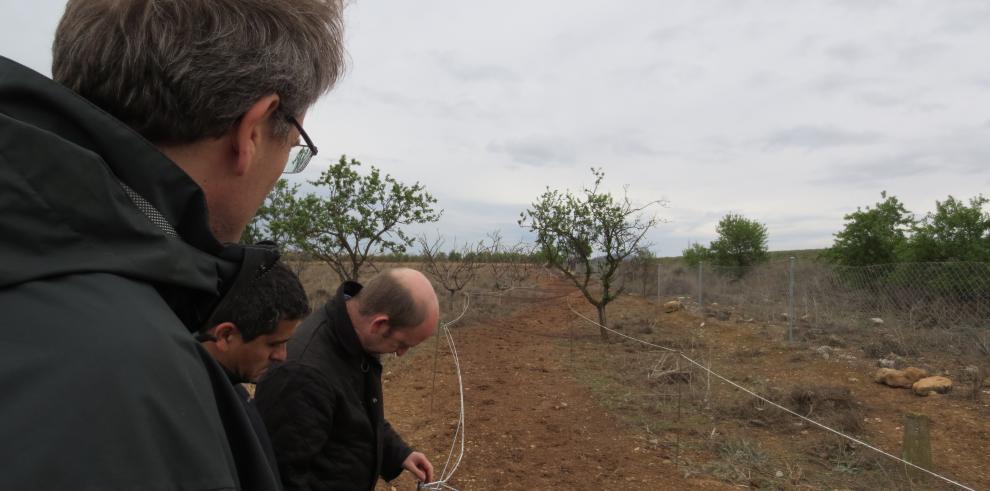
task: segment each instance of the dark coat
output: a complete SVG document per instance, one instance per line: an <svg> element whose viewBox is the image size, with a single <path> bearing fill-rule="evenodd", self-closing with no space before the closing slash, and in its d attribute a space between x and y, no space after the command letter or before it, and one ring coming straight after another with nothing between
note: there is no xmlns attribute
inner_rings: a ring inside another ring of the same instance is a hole
<svg viewBox="0 0 990 491"><path fill-rule="evenodd" d="M275 477L280 481L280 477L278 473L277 462L269 435L260 414L257 409L253 400L251 400L250 395L241 383L236 383L234 387L244 406L245 411L255 432L270 467Z"/></svg>
<svg viewBox="0 0 990 491"><path fill-rule="evenodd" d="M379 476L390 481L402 472L402 463L412 451L384 419L381 380L382 367L377 357L364 353L346 310L346 296L354 296L362 287L357 283L345 282L338 290L334 298L301 325L289 343L287 361L271 370L259 383L256 394L257 406L271 435L284 485L287 490L343 489L373 490Z"/></svg>
<svg viewBox="0 0 990 491"><path fill-rule="evenodd" d="M162 490L274 489L278 482L264 463L264 456L245 413L223 371L193 337L240 269L244 248L221 245L210 232L204 193L183 171L130 128L57 83L0 56L0 313L0 463L0 489Z"/></svg>

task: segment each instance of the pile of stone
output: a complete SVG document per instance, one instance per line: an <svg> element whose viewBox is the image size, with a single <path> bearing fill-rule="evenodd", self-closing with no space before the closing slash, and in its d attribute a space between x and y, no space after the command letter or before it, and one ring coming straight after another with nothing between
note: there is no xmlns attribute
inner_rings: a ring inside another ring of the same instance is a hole
<svg viewBox="0 0 990 491"><path fill-rule="evenodd" d="M942 394L949 392L952 388L952 382L949 378L942 376L930 376L926 370L914 367L909 367L902 370L890 368L879 368L874 376L874 382L892 387L911 389L917 396L929 396L932 392Z"/></svg>

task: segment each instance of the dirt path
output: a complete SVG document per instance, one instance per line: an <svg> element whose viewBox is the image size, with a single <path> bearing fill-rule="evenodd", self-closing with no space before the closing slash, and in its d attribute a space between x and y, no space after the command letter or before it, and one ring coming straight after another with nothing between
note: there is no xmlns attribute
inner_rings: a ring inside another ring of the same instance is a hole
<svg viewBox="0 0 990 491"><path fill-rule="evenodd" d="M528 303L504 318L479 316L452 329L460 357L465 388L467 452L449 484L461 490L514 489L730 489L727 484L703 478L685 479L664 449L648 443L648 435L627 426L601 408L587 391L576 383L570 372L567 323L574 317L560 298ZM450 449L458 411L456 376L449 351L441 344L435 391L432 387L434 345L430 341L405 357L386 361L385 393L387 417L409 443L428 454L440 473ZM392 484L396 489L415 490L415 482L406 473ZM436 399L431 413L431 393ZM378 489L390 489L382 482Z"/></svg>

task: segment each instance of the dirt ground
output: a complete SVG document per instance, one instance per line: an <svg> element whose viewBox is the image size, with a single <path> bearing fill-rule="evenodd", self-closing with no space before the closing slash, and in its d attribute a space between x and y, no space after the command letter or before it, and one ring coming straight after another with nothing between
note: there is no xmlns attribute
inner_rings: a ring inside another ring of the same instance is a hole
<svg viewBox="0 0 990 491"><path fill-rule="evenodd" d="M648 443L640 433L631 430L618 417L602 410L592 393L575 381L569 366L568 327L574 317L560 298L543 301L526 300L525 306L507 317L462 322L451 329L459 355L464 383L466 444L463 459L448 483L459 489L731 489L725 484L703 476L686 479L673 463L671 454ZM387 362L385 384L386 416L410 444L427 454L437 467L438 477L450 452L459 404L453 360L445 344L440 347L435 391L433 377L435 343L431 342L405 357ZM398 489L416 490L416 482L406 473L390 485ZM378 489L392 488L382 482Z"/></svg>
<svg viewBox="0 0 990 491"><path fill-rule="evenodd" d="M809 425L693 371L691 382L676 387L648 380L650 371L674 361L630 341L601 342L596 328L573 314L568 304L592 319L594 310L561 281L550 278L537 291L512 293L497 304L479 297L464 319L451 328L459 356L464 384L466 445L463 458L447 483L458 489L948 489L957 489L932 478L918 479L890 460ZM990 450L989 396L974 401L958 391L924 399L905 390L886 388L871 381L877 363L855 348L834 347L827 358L809 344L786 345L781 328L729 321L703 320L690 312L658 313L653 302L637 297L624 297L609 307L611 325L628 335L677 348L732 379L782 401L793 394L825 389L843 392L843 404L802 407L801 411L899 456L905 415L916 412L930 417L935 471L976 489L990 489L990 471L984 465ZM385 384L386 416L410 444L427 454L440 474L451 451L459 405L456 373L449 348L431 340L401 358L387 358ZM952 360L919 356L916 362L934 370L953 371ZM416 490L416 482L406 473L393 483L379 483L379 489ZM459 458L455 448L449 470Z"/></svg>

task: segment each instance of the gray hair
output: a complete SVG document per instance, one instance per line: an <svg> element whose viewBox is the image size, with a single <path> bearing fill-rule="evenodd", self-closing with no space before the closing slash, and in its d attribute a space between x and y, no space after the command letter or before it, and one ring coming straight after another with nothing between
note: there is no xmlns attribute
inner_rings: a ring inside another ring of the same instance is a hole
<svg viewBox="0 0 990 491"><path fill-rule="evenodd" d="M130 126L154 144L179 145L224 135L254 103L266 95L277 94L280 99L279 112L287 116L301 116L320 96L331 88L343 71L342 0L70 0L57 29L53 49L53 78ZM290 128L284 117L274 119L273 133L280 138L288 134Z"/></svg>

